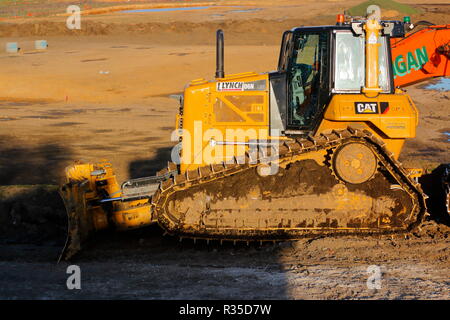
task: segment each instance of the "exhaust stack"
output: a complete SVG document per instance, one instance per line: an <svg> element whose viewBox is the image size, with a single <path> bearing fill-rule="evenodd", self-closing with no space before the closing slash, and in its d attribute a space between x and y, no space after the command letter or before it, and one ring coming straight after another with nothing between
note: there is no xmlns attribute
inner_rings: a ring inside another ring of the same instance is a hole
<svg viewBox="0 0 450 320"><path fill-rule="evenodd" d="M224 37L223 32L220 28L216 33L216 69L215 78L223 78L225 77L224 70Z"/></svg>

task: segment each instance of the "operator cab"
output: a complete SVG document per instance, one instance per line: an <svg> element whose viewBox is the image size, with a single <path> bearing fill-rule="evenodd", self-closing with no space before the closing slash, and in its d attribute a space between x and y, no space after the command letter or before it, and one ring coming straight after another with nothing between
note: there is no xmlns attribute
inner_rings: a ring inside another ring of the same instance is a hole
<svg viewBox="0 0 450 320"><path fill-rule="evenodd" d="M307 135L315 130L320 123L323 113L333 94L361 93L365 83L365 40L364 33L358 35L350 23L341 25L314 27L300 27L284 32L280 53L278 71L270 74L270 121L271 135L278 133L282 135ZM394 93L392 65L391 64L389 35L395 35L391 33L379 37L379 77L378 81L383 93Z"/></svg>

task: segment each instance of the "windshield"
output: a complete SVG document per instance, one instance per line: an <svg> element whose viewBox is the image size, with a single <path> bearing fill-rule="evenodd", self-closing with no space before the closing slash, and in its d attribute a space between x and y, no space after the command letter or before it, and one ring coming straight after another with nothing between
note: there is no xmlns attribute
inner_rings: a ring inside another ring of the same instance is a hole
<svg viewBox="0 0 450 320"><path fill-rule="evenodd" d="M336 32L336 50L335 61L334 84L335 91L344 91L359 92L361 88L365 86L365 40L364 36L357 37L350 32ZM379 86L382 88L383 92L390 92L390 82L386 37L379 37L378 42L381 44L379 48L379 68L380 72L379 77Z"/></svg>

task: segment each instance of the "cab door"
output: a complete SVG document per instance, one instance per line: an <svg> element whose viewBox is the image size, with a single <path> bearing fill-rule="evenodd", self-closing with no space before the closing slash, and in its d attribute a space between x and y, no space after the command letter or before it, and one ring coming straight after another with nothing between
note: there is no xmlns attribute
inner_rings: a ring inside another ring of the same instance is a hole
<svg viewBox="0 0 450 320"><path fill-rule="evenodd" d="M322 116L324 108L330 99L329 76L330 34L329 30L323 30L321 31L302 31L294 33L293 40L293 49L288 61L287 70L287 108L286 129L289 131L308 134L318 125Z"/></svg>

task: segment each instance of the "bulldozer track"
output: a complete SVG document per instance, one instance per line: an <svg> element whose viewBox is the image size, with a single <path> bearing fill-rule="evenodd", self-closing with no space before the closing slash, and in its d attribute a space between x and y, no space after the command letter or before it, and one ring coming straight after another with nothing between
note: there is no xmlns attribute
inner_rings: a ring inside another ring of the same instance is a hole
<svg viewBox="0 0 450 320"><path fill-rule="evenodd" d="M251 154L246 154L245 159L234 159L233 163L213 164L179 174L162 181L159 188L151 199L153 219L169 234L185 238L227 241L280 241L288 239L295 239L326 234L340 235L357 234L381 234L409 232L421 224L426 214L425 196L418 182L411 178L410 174L386 147L385 143L368 130L362 130L349 127L344 130L335 130L328 134L322 134L317 137L298 138L290 141L286 141L279 146L279 163L292 163L300 161L293 158L313 152L334 149L347 143L354 142L362 143L370 147L375 153L380 166L389 173L409 196L412 203L411 210L407 218L407 226L384 229L360 228L350 228L296 227L284 229L273 228L257 230L249 230L249 228L232 228L225 230L215 230L200 228L193 230L184 230L182 222L168 212L167 203L170 197L175 194L181 195L194 187L198 187L216 180L238 175L250 169L271 161L270 157L264 156L253 159ZM268 155L270 151L264 146L258 154ZM329 170L333 171L329 164Z"/></svg>

